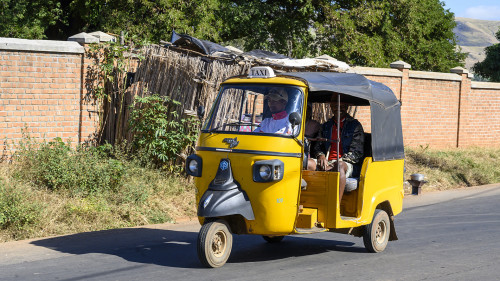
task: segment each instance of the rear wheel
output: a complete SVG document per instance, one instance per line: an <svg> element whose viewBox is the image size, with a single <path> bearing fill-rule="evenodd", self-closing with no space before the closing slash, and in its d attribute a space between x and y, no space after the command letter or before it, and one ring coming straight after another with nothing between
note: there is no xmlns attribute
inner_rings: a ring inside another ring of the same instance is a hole
<svg viewBox="0 0 500 281"><path fill-rule="evenodd" d="M214 221L207 221L202 227L198 236L197 246L198 256L204 266L214 268L223 266L229 258L231 252L233 239L232 240L232 235L226 222L222 220L218 220Z"/></svg>
<svg viewBox="0 0 500 281"><path fill-rule="evenodd" d="M371 224L365 226L363 238L364 243L365 247L369 252L376 253L384 251L387 245L390 234L390 223L388 214L384 210L376 209L374 215L373 219Z"/></svg>
<svg viewBox="0 0 500 281"><path fill-rule="evenodd" d="M284 238L284 236L262 236L264 240L268 242L269 243L277 243L281 242Z"/></svg>

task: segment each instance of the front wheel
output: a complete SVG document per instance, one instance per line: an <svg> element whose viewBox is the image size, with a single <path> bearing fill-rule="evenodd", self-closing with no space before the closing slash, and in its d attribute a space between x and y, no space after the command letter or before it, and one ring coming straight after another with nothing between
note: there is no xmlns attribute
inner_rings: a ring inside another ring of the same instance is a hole
<svg viewBox="0 0 500 281"><path fill-rule="evenodd" d="M197 247L198 256L201 262L205 266L214 268L223 266L229 258L232 247L232 241L233 243L232 235L226 222L222 220L218 220L214 221L207 221L201 228L198 236Z"/></svg>
<svg viewBox="0 0 500 281"><path fill-rule="evenodd" d="M376 209L374 215L373 219L371 224L365 226L363 238L364 243L365 247L369 252L376 253L384 251L388 243L390 232L390 223L388 214L384 210Z"/></svg>

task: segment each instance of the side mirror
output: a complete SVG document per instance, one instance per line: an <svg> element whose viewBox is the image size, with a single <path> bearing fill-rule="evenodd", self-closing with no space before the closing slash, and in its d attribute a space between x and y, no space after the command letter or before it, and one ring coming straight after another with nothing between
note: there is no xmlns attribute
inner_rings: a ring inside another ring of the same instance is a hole
<svg viewBox="0 0 500 281"><path fill-rule="evenodd" d="M205 109L203 105L200 105L197 110L197 115L199 120L201 121L203 118L205 114Z"/></svg>
<svg viewBox="0 0 500 281"><path fill-rule="evenodd" d="M301 115L297 112L292 112L289 116L289 122L291 123L292 127L294 127L300 124L301 124L302 120Z"/></svg>

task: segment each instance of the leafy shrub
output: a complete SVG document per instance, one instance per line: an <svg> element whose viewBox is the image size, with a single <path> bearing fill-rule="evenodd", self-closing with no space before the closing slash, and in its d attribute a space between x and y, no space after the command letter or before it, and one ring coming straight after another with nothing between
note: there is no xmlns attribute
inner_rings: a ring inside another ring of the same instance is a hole
<svg viewBox="0 0 500 281"><path fill-rule="evenodd" d="M124 170L123 164L118 160L102 157L102 153L98 149L90 147L80 147L76 149L72 148L70 144L63 143L59 137L51 141L45 142L35 145L28 139L17 153L17 158L20 164L16 174L20 178L26 178L35 184L51 190L67 190L74 195L87 196L94 193L105 190L117 190L120 184Z"/></svg>
<svg viewBox="0 0 500 281"><path fill-rule="evenodd" d="M193 119L179 119L179 115L175 110L180 103L167 97L162 97L155 95L143 97L137 97L135 101L135 108L132 112L130 118L130 124L134 134L133 145L136 151L141 151L147 155L156 165L163 167L167 164L173 164L180 153L184 149L197 139L196 130L198 126L198 122Z"/></svg>
<svg viewBox="0 0 500 281"><path fill-rule="evenodd" d="M19 230L23 230L32 225L34 225L38 222L38 218L40 211L39 204L36 202L31 202L29 196L22 190L10 187L6 187L2 181L0 181L0 229L4 229L11 228Z"/></svg>
<svg viewBox="0 0 500 281"><path fill-rule="evenodd" d="M171 221L177 217L195 216L194 195L194 186L184 177L142 165L141 161L136 154L130 154L130 147L125 143L113 146L108 144L96 147L75 147L57 138L49 142L35 141L26 134L24 139L16 148L16 155L11 163L0 163L0 242L13 240L123 227Z"/></svg>

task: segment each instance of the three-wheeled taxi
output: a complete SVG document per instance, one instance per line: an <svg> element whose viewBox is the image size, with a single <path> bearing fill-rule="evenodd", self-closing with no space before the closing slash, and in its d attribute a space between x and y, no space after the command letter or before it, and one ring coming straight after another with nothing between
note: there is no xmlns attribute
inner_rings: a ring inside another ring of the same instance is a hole
<svg viewBox="0 0 500 281"><path fill-rule="evenodd" d="M361 75L349 73L298 72L276 75L270 67L253 67L247 76L232 77L222 83L218 96L204 123L195 153L187 157L186 171L195 178L197 211L201 225L197 245L199 259L206 267L221 267L228 260L232 247L232 234L246 234L261 235L269 243L279 242L287 235L307 234L327 231L354 235L362 238L368 252L382 252L390 240L397 240L393 218L402 211L403 189L404 152L399 101L387 86L367 79ZM371 133L364 133L364 154L356 174L349 181L351 188L343 195L339 203L339 171L306 171L305 130L307 103L325 103L330 101L334 94L340 101L355 106L370 106ZM200 108L197 113L203 115L204 110Z"/></svg>

